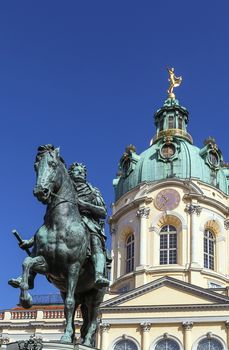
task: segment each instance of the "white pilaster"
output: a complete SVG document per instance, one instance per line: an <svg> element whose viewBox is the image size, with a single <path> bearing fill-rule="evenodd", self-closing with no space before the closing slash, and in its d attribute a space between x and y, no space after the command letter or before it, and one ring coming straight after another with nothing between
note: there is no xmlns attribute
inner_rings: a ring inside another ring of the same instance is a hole
<svg viewBox="0 0 229 350"><path fill-rule="evenodd" d="M109 334L110 324L108 323L102 323L100 326L101 333L100 340L100 350L106 350L108 349L109 341Z"/></svg>
<svg viewBox="0 0 229 350"><path fill-rule="evenodd" d="M193 322L190 322L188 321L183 323L184 333L184 350L191 350L192 346L192 332Z"/></svg>
<svg viewBox="0 0 229 350"><path fill-rule="evenodd" d="M137 215L140 219L140 262L139 260L140 266L144 266L147 265L147 241L148 223L148 219L150 211L150 208L144 207L142 208L141 208L137 211Z"/></svg>
<svg viewBox="0 0 229 350"><path fill-rule="evenodd" d="M186 209L186 210L190 215L190 226L191 248L191 266L194 267L199 267L198 256L199 235L199 231L198 227L197 218L200 214L202 209L199 205L187 204Z"/></svg>
<svg viewBox="0 0 229 350"><path fill-rule="evenodd" d="M149 332L151 328L151 323L147 322L145 322L140 324L141 328L141 350L148 350L149 348L149 340L150 342L149 336Z"/></svg>

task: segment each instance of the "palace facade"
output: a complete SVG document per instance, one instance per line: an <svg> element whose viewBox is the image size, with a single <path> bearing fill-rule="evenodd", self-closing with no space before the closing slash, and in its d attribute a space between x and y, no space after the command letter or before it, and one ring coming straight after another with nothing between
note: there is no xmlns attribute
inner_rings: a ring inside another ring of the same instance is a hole
<svg viewBox="0 0 229 350"><path fill-rule="evenodd" d="M187 129L189 118L188 110L180 104L173 94L170 94L162 106L155 114L156 133L147 149L139 155L133 145L127 147L120 160L117 177L113 182L115 193L115 201L112 207L112 214L109 220L112 239L112 269L110 290L101 308L101 320L97 343L100 350L227 350L229 346L229 169L215 140L210 137L205 140L202 148L196 147ZM30 310L25 310L19 307L0 313L0 330L3 342L20 340L31 336L42 337L44 341L58 340L63 332L64 322L63 306L53 302L46 305L39 303ZM75 320L77 336L82 321L79 311Z"/></svg>

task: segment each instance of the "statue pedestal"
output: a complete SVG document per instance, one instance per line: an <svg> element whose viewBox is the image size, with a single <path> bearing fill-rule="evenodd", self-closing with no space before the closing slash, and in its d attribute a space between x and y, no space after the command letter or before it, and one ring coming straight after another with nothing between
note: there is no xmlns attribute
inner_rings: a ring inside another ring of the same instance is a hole
<svg viewBox="0 0 229 350"><path fill-rule="evenodd" d="M79 344L74 345L72 344L64 344L57 342L42 342L42 347L43 348L39 349L39 345L37 348L29 347L19 347L19 343L17 342L13 342L15 343L10 343L6 345L5 344L5 349L8 350L36 350L34 349L41 350L97 350L94 348L90 347Z"/></svg>

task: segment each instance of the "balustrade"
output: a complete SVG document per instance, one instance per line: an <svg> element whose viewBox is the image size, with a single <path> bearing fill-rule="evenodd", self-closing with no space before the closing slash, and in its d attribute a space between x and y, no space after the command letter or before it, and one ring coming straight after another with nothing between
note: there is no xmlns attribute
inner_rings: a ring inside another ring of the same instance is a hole
<svg viewBox="0 0 229 350"><path fill-rule="evenodd" d="M22 310L18 311L19 310L15 311L11 311L11 318L12 320L29 319L35 319L37 314L37 312L35 311L20 311Z"/></svg>

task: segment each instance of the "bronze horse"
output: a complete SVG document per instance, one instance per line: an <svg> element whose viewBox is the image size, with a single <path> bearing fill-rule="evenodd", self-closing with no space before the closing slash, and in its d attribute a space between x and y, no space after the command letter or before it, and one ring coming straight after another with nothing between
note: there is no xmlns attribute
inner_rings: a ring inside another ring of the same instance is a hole
<svg viewBox="0 0 229 350"><path fill-rule="evenodd" d="M28 308L32 306L32 298L29 292L29 279L31 274L38 273L46 275L49 281L55 285L60 291L64 302L64 309L66 320L66 326L64 334L61 338L61 343L69 343L73 342L74 336L74 317L76 308L81 305L83 320L83 325L81 328L81 336L84 345L94 346L97 327L97 318L99 310L99 306L103 299L105 292L105 288L97 289L94 285L94 272L93 267L90 261L87 257L87 249L90 238L90 234L83 222L77 204L77 195L74 189L73 184L62 159L59 154L59 150L50 145L39 147L36 159L35 166L37 177L36 185L34 189L34 194L42 203L47 205L47 208L43 225L39 228L34 237L34 243L33 254L25 259L23 263L23 269L22 280L19 286L21 290L20 297L20 301L23 306Z"/></svg>

